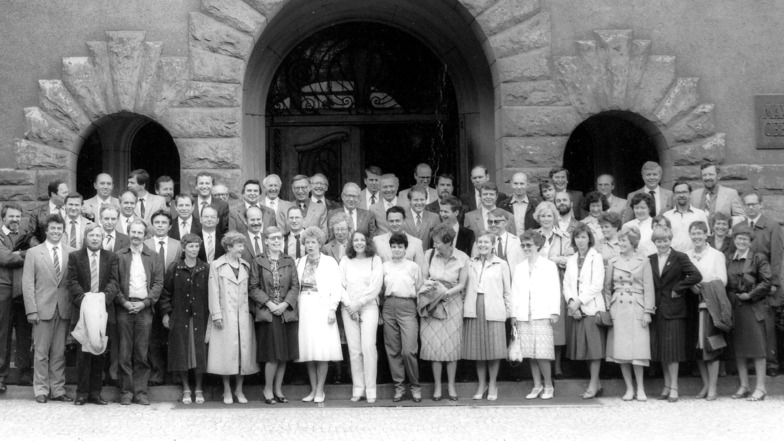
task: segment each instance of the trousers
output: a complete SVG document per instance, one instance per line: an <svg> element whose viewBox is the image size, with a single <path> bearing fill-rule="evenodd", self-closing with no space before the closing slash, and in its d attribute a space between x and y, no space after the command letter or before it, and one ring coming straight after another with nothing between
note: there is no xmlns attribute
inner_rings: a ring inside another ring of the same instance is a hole
<svg viewBox="0 0 784 441"><path fill-rule="evenodd" d="M419 381L418 359L417 361L419 327L416 306L416 300L412 298L401 298L390 296L384 303L382 316L384 323L384 344L387 354L391 375L394 382L397 394L401 394L405 391L404 382L407 375L412 393L420 393L421 389Z"/></svg>
<svg viewBox="0 0 784 441"><path fill-rule="evenodd" d="M379 313L378 306L375 301L367 304L359 311L359 320L353 320L345 309L342 310L343 325L348 346L353 386L353 396L361 396L365 394L367 398L376 399L376 386L378 353L376 347L376 334L378 325Z"/></svg>
<svg viewBox="0 0 784 441"><path fill-rule="evenodd" d="M119 338L119 369L120 395L124 397L132 397L137 398L147 395L147 391L150 372L150 366L148 358L150 335L152 324L152 308L146 308L136 314L129 314L126 310L119 308L115 311Z"/></svg>

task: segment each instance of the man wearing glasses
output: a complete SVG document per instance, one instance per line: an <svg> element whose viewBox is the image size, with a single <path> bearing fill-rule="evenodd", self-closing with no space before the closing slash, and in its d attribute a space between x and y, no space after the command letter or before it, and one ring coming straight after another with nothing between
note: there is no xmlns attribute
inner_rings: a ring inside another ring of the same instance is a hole
<svg viewBox="0 0 784 441"><path fill-rule="evenodd" d="M340 208L340 204L325 197L325 193L328 191L329 185L328 180L325 175L318 173L310 177L311 189L311 203L321 203L325 205L328 211L335 210Z"/></svg>
<svg viewBox="0 0 784 441"><path fill-rule="evenodd" d="M504 260L508 263L509 267L513 269L524 260L521 244L519 237L508 232L506 228L508 221L505 215L506 211L497 207L488 214L488 232L495 234L494 252L498 257ZM478 257L479 253L475 245L471 254L472 258Z"/></svg>
<svg viewBox="0 0 784 441"><path fill-rule="evenodd" d="M681 181L677 181L673 187L673 191L675 203L675 207L663 213L664 216L671 221L673 238L671 242L671 247L677 251L686 252L693 247L692 241L689 232L689 228L692 223L696 221L701 221L709 225L708 217L705 211L695 207L690 203L691 186L687 182Z"/></svg>
<svg viewBox="0 0 784 441"><path fill-rule="evenodd" d="M357 231L363 233L369 241L374 235L377 228L375 218L369 211L358 207L360 200L361 189L356 183L350 182L344 185L341 197L343 202L343 206L329 211L329 217L330 219L335 215L339 213L345 213L349 220L349 224L350 232ZM334 238L334 233L330 230L330 236Z"/></svg>
<svg viewBox="0 0 784 441"><path fill-rule="evenodd" d="M498 195L498 188L493 182L487 182L482 185L480 190L481 198L481 206L475 210L469 212L465 215L464 226L470 229L474 232L476 237L483 231L489 230L488 219L488 214L496 208L496 203ZM507 218L506 230L515 235L515 230L514 215L502 209L503 215Z"/></svg>

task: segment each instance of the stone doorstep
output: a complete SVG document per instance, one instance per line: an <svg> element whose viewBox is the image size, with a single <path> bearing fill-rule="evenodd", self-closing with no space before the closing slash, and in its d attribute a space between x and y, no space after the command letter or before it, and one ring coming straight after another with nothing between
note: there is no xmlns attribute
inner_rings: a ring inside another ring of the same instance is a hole
<svg viewBox="0 0 784 441"><path fill-rule="evenodd" d="M587 384L587 379L555 380L555 397L577 397L583 393ZM149 387L149 399L154 402L178 402L181 397L181 386L176 385ZM519 382L499 382L499 398L522 397L529 393L533 383L529 379ZM702 384L701 379L688 376L679 379L680 398L692 399L701 390ZM625 392L625 385L622 379L603 379L601 383L604 391L603 398L620 398ZM328 384L324 390L330 400L349 400L352 395L352 386L347 384L335 385ZM0 395L0 400L15 399L33 400L32 387L9 385L6 393ZM739 382L736 376L719 377L718 390L720 398L727 399L737 390ZM310 387L303 385L283 385L283 391L289 400L298 401L310 392ZM784 375L773 378L767 378L766 385L768 393L773 396L784 395ZM476 383L456 383L458 395L461 401L470 401L476 390ZM646 392L651 400L661 392L663 382L662 378L646 379ZM391 400L394 395L394 384L379 384L377 388L378 400ZM204 392L207 401L218 401L222 399L222 386L207 385ZM245 396L252 401L262 400L261 385L248 385L244 387ZM111 402L119 402L118 389L114 387L103 387L102 397ZM433 384L422 384L423 399L429 400L433 392ZM76 385L66 385L69 396L75 396ZM445 405L449 405L446 393L446 384L442 384ZM750 375L750 384L754 384L754 377ZM410 401L410 392L406 396Z"/></svg>

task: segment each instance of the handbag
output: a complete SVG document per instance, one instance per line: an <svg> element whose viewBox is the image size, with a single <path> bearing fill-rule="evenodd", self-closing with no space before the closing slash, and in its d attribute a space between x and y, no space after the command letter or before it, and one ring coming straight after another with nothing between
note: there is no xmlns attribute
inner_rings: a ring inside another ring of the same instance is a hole
<svg viewBox="0 0 784 441"><path fill-rule="evenodd" d="M602 327L609 328L613 326L613 322L609 311L598 311L595 316L597 325Z"/></svg>
<svg viewBox="0 0 784 441"><path fill-rule="evenodd" d="M707 348L706 348L709 352L713 352L723 348L727 347L726 340L722 334L714 334L716 335L711 335L707 337Z"/></svg>
<svg viewBox="0 0 784 441"><path fill-rule="evenodd" d="M513 337L508 347L508 353L507 358L510 362L515 363L519 363L523 361L523 357L521 345L521 342L518 335L517 327L515 325L513 328Z"/></svg>

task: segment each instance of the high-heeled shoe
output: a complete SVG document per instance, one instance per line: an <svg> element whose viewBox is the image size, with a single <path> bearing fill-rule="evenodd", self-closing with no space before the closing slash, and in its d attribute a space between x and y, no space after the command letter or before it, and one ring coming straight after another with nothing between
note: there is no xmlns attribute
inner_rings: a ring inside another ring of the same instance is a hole
<svg viewBox="0 0 784 441"><path fill-rule="evenodd" d="M588 390L586 390L582 396L582 399L591 399L599 397L603 394L603 390L604 389L600 388L594 391Z"/></svg>
<svg viewBox="0 0 784 441"><path fill-rule="evenodd" d="M529 400L538 398L542 393L544 389L544 388L540 386L541 387L533 387L531 391L525 398Z"/></svg>
<svg viewBox="0 0 784 441"><path fill-rule="evenodd" d="M317 396L319 395L315 396L313 401L316 403L323 403L325 400L325 394L321 394L323 395Z"/></svg>
<svg viewBox="0 0 784 441"><path fill-rule="evenodd" d="M237 398L237 402L240 404L247 404L248 402L247 398L245 397L243 392L239 392L235 391L235 395Z"/></svg>
<svg viewBox="0 0 784 441"><path fill-rule="evenodd" d="M227 393L224 393L223 398L223 400L224 404L229 405L233 404L233 397L231 393L231 392Z"/></svg>
<svg viewBox="0 0 784 441"><path fill-rule="evenodd" d="M190 390L183 390L182 395L182 403L185 404L190 404L192 403L191 392Z"/></svg>
<svg viewBox="0 0 784 441"><path fill-rule="evenodd" d="M764 401L766 397L767 393L766 391L758 388L756 388L751 396L747 398L747 401L754 402L760 401ZM759 396L755 396L755 395L758 390L760 392L763 394Z"/></svg>
<svg viewBox="0 0 784 441"><path fill-rule="evenodd" d="M202 390L195 390L194 395L195 393L195 403L198 404L204 404L205 400Z"/></svg>
<svg viewBox="0 0 784 441"><path fill-rule="evenodd" d="M442 400L442 396L440 395L433 395L432 397L432 401L437 402Z"/></svg>
<svg viewBox="0 0 784 441"><path fill-rule="evenodd" d="M313 402L315 398L315 392L311 392L310 394L304 397L303 397L301 401L306 402Z"/></svg>
<svg viewBox="0 0 784 441"><path fill-rule="evenodd" d="M749 397L750 393L749 389L745 386L740 386L738 390L735 394L731 395L733 399L740 399Z"/></svg>
<svg viewBox="0 0 784 441"><path fill-rule="evenodd" d="M542 401L543 400L548 400L553 398L554 396L554 387L545 387L541 396Z"/></svg>
<svg viewBox="0 0 784 441"><path fill-rule="evenodd" d="M486 384L480 393L475 394L472 398L474 400L481 400L484 398L488 391L488 387Z"/></svg>
<svg viewBox="0 0 784 441"><path fill-rule="evenodd" d="M489 401L496 401L498 397L498 387L496 386L492 394L488 385L486 399Z"/></svg>
<svg viewBox="0 0 784 441"><path fill-rule="evenodd" d="M273 393L274 398L276 402L283 404L285 404L289 402L285 396L281 394L282 395L278 395Z"/></svg>
<svg viewBox="0 0 784 441"><path fill-rule="evenodd" d="M272 398L268 398L266 392L263 392L263 398L265 403L269 405L273 405L278 403L277 402L274 396L274 393Z"/></svg>
<svg viewBox="0 0 784 441"><path fill-rule="evenodd" d="M659 400L667 400L669 397L669 393L671 388L667 386L665 386L662 392L657 398Z"/></svg>
<svg viewBox="0 0 784 441"><path fill-rule="evenodd" d="M675 403L679 401L678 390L674 388L671 387L669 396L667 397L667 401L671 403ZM675 396L672 396L674 392Z"/></svg>

